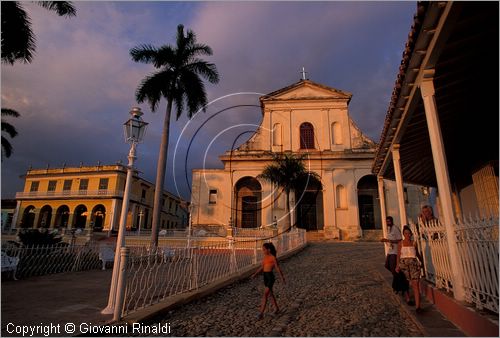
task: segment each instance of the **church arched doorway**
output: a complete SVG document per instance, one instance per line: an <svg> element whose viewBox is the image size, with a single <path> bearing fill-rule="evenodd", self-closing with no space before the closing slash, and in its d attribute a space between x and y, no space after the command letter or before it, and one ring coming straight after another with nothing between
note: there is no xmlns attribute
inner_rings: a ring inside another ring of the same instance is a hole
<svg viewBox="0 0 500 338"><path fill-rule="evenodd" d="M296 206L295 213L296 217L295 218L297 227L310 231L323 230L324 225L323 194L321 182L309 175L309 178L304 180L299 186L299 187L295 192L295 200Z"/></svg>
<svg viewBox="0 0 500 338"><path fill-rule="evenodd" d="M261 200L262 190L261 185L257 179L253 177L243 177L235 184L235 216L234 223L237 227L248 228L255 228L261 226Z"/></svg>
<svg viewBox="0 0 500 338"><path fill-rule="evenodd" d="M378 202L378 187L376 175L366 175L359 180L357 185L358 197L359 221L360 227L364 230L373 230L382 228L380 206Z"/></svg>

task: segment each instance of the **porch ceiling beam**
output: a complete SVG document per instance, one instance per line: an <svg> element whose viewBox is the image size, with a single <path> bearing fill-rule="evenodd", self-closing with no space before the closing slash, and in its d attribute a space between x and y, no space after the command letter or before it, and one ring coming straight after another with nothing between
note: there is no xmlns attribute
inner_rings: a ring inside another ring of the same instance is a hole
<svg viewBox="0 0 500 338"><path fill-rule="evenodd" d="M412 112L411 108L415 107L415 101L421 100L415 95L423 78L425 69L430 69L434 67L443 49L444 48L438 48L443 46L451 33L452 29L453 23L457 21L461 8L461 4L454 2L447 2L444 7L443 11L439 18L437 25L434 27L430 24L431 29L435 30L431 40L426 48L426 53L421 63L414 82L418 85L412 86L406 102L405 108L400 118L397 129L394 134L395 135L391 142L389 142L389 147L400 141L408 120ZM389 151L384 151L384 158L382 163L377 171L377 175L385 176L385 172L390 158ZM389 131L387 136L389 136Z"/></svg>

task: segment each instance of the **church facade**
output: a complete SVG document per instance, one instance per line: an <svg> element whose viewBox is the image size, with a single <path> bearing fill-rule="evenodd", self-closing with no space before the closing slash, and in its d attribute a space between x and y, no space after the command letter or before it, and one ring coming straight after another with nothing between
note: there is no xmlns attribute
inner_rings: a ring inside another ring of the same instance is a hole
<svg viewBox="0 0 500 338"><path fill-rule="evenodd" d="M225 167L221 169L193 169L192 192L192 210L191 217L193 226L231 226L245 228L265 228L273 225L282 230L288 226L284 192L258 177L265 167L272 162L273 155L287 152L304 155L307 170L318 174L322 184L311 181L303 191L296 191L291 194L292 222L302 229L319 232L328 238L337 238L347 240L359 238L366 232L381 229L382 225L377 179L371 171L377 145L361 131L350 117L348 108L352 94L304 79L296 83L261 97L262 121L254 135L237 149L226 152L219 157ZM408 187L413 200L410 204L417 204L417 210L421 201L420 190L416 187ZM386 193L388 209L391 205L391 193Z"/></svg>

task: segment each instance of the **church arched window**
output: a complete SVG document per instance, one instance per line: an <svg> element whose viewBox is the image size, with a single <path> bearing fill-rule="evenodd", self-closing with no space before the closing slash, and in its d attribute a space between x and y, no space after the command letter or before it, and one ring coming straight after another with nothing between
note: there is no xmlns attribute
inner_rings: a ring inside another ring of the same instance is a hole
<svg viewBox="0 0 500 338"><path fill-rule="evenodd" d="M336 190L336 206L337 208L346 209L347 207L347 201L346 190L344 186L342 185L337 185Z"/></svg>
<svg viewBox="0 0 500 338"><path fill-rule="evenodd" d="M332 123L332 143L336 145L339 145L343 143L342 136L342 128L340 123L339 122L336 122Z"/></svg>
<svg viewBox="0 0 500 338"><path fill-rule="evenodd" d="M276 123L273 127L272 134L273 146L281 146L282 144L282 128L280 123Z"/></svg>
<svg viewBox="0 0 500 338"><path fill-rule="evenodd" d="M305 122L300 125L300 148L303 149L313 149L315 148L314 143L314 128L312 124L307 122Z"/></svg>

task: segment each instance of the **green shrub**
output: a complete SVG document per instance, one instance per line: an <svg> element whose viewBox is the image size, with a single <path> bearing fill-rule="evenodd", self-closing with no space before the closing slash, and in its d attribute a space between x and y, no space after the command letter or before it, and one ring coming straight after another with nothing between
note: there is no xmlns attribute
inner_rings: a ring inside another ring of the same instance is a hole
<svg viewBox="0 0 500 338"><path fill-rule="evenodd" d="M20 241L25 247L42 246L50 246L55 245L61 242L62 238L55 233L47 231L31 230L23 230L19 232L18 236Z"/></svg>

